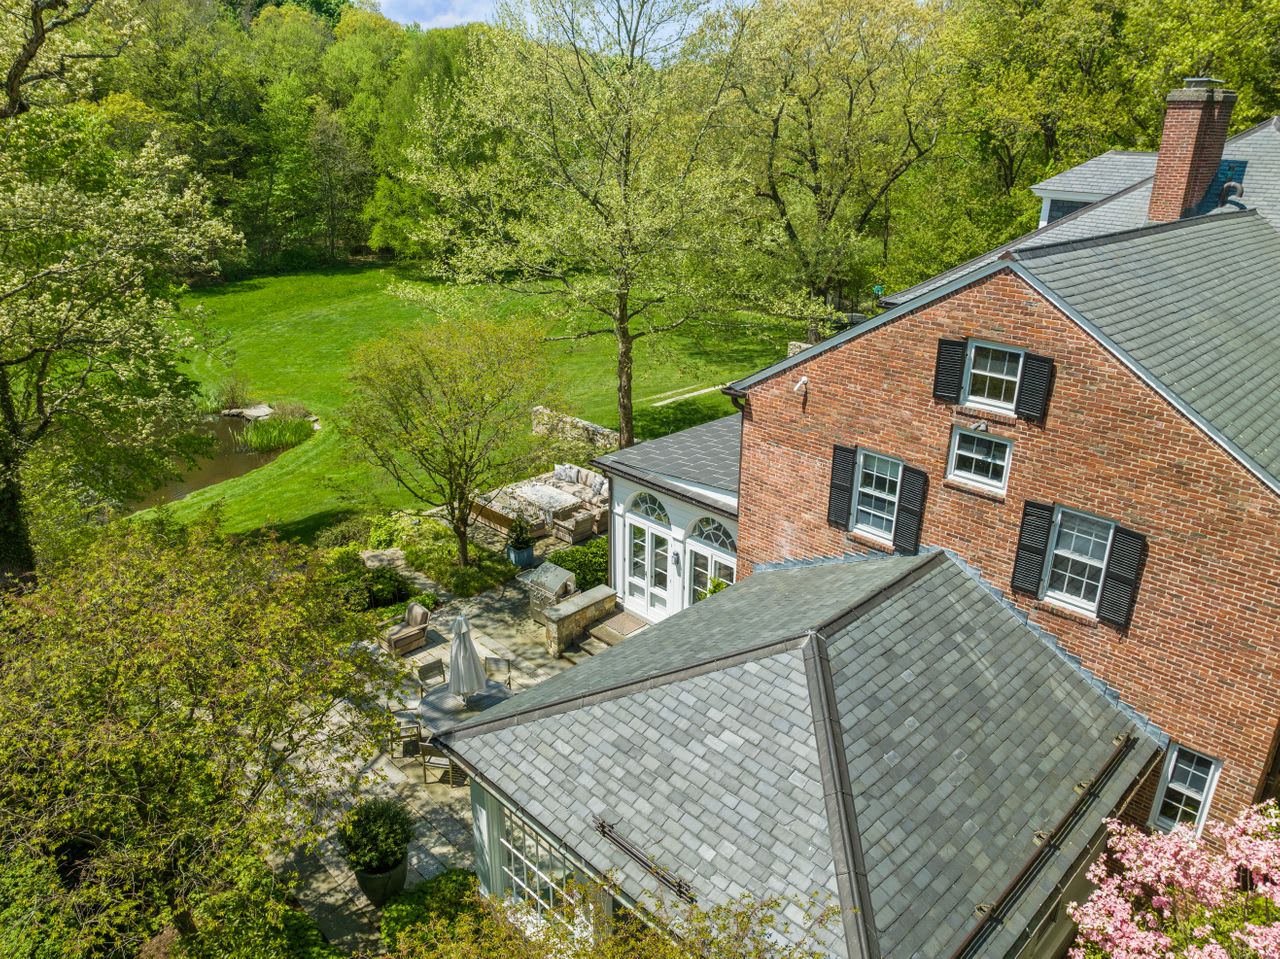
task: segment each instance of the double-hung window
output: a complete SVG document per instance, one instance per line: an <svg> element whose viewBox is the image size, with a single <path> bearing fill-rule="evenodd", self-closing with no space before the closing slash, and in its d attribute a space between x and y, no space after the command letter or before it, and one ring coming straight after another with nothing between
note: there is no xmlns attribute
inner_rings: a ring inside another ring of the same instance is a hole
<svg viewBox="0 0 1280 959"><path fill-rule="evenodd" d="M1024 355L1022 350L971 340L968 345L964 385L963 404L1006 413L1014 413Z"/></svg>
<svg viewBox="0 0 1280 959"><path fill-rule="evenodd" d="M1167 759L1159 790L1153 807L1152 824L1166 831L1179 824L1186 824L1199 833L1206 818L1220 764L1183 746L1173 746Z"/></svg>
<svg viewBox="0 0 1280 959"><path fill-rule="evenodd" d="M1060 507L1056 510L1046 572L1045 596L1088 613L1096 611L1114 528L1114 523Z"/></svg>
<svg viewBox="0 0 1280 959"><path fill-rule="evenodd" d="M1006 489L1012 443L1008 440L983 433L957 427L953 432L947 477L1002 492Z"/></svg>
<svg viewBox="0 0 1280 959"><path fill-rule="evenodd" d="M854 493L853 516L853 528L892 543L898 507L901 473L903 465L901 461L866 450L859 450Z"/></svg>

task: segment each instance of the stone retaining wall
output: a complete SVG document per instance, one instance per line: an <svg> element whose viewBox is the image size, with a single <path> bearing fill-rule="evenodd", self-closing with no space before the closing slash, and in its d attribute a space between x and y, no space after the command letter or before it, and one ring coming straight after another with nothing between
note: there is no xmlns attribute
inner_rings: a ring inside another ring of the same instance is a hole
<svg viewBox="0 0 1280 959"><path fill-rule="evenodd" d="M544 608L540 618L545 624L547 653L557 658L571 645L582 637L590 626L611 612L616 608L617 597L612 587L602 584L588 590L576 593L561 602Z"/></svg>
<svg viewBox="0 0 1280 959"><path fill-rule="evenodd" d="M571 442L588 444L595 452L602 453L619 449L620 437L618 432L576 417L567 415L542 406L535 406L532 412L532 430L535 435L552 437Z"/></svg>

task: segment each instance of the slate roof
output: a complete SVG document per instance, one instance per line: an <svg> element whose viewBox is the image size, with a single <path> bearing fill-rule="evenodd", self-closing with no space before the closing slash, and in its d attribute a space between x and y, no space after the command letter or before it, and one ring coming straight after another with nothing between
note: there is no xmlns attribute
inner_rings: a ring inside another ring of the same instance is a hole
<svg viewBox="0 0 1280 959"><path fill-rule="evenodd" d="M1012 255L1062 301L1097 328L1280 486L1280 326L1275 318L1280 305L1280 233L1257 210L1184 219L1171 224L1074 242L1023 248Z"/></svg>
<svg viewBox="0 0 1280 959"><path fill-rule="evenodd" d="M1144 152L1112 150L1070 168L1032 186L1032 192L1054 192L1093 195L1099 198L1112 195L1154 175L1157 156L1156 152Z"/></svg>
<svg viewBox="0 0 1280 959"><path fill-rule="evenodd" d="M606 472L676 491L716 509L736 516L736 508L726 509L722 500L702 495L701 487L736 501L739 487L739 467L741 444L741 414L732 415L598 457L592 462Z"/></svg>
<svg viewBox="0 0 1280 959"><path fill-rule="evenodd" d="M632 898L660 895L663 889L650 874L592 828L592 816L601 815L663 868L689 883L703 906L743 895L826 893L840 901L843 923L824 944L834 955L861 956L867 939L888 959L933 959L951 954L981 925L969 955L1004 956L1160 745L1110 692L953 558L935 553L765 570L448 732L444 741L489 787L558 836L594 871L614 874ZM976 907L996 902L1020 870L1034 862L1027 884L983 924ZM1037 844L1071 810L1077 814L1053 843ZM1096 779L1081 799L1072 784Z"/></svg>
<svg viewBox="0 0 1280 959"><path fill-rule="evenodd" d="M886 305L898 305L919 297L1009 252L1028 246L1081 238L1135 228L1146 224L1152 178L1148 176L1117 193L992 250L978 257L883 299ZM1265 121L1229 139L1226 144L1218 176L1207 191L1199 212L1207 212L1208 206L1216 204L1226 177L1236 178L1244 187L1243 205L1256 209L1280 227L1280 116Z"/></svg>

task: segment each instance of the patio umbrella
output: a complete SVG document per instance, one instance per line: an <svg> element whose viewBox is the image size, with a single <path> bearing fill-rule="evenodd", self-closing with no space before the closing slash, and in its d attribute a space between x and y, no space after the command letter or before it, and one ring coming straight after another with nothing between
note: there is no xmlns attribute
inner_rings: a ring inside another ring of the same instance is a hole
<svg viewBox="0 0 1280 959"><path fill-rule="evenodd" d="M451 693L464 699L483 690L486 685L486 678L482 662L471 639L470 628L463 614L459 614L453 623L448 686Z"/></svg>

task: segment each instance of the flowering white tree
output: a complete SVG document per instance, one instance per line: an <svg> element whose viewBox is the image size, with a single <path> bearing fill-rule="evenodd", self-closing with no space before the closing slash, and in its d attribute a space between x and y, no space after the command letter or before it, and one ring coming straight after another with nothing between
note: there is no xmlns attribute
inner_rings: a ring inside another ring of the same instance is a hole
<svg viewBox="0 0 1280 959"><path fill-rule="evenodd" d="M190 420L195 385L181 372L182 355L192 344L191 333L177 322L173 298L179 279L217 269L217 252L239 243L235 233L210 209L202 181L191 175L187 162L166 157L158 147L145 147L137 157L118 156L109 148L105 124L85 108L33 112L0 124L0 581L29 575L35 567L23 490L23 462L50 444L97 447L96 473L112 473L102 456L124 471L155 471L173 446L166 446Z"/></svg>
<svg viewBox="0 0 1280 959"><path fill-rule="evenodd" d="M1273 801L1246 810L1231 824L1211 823L1206 827L1207 838L1197 838L1187 826L1179 826L1167 834L1151 834L1118 822L1109 823L1111 834L1107 853L1090 868L1089 877L1097 888L1084 904L1071 904L1070 913L1079 926L1079 936L1070 956L1077 959L1280 959L1280 812Z"/></svg>

